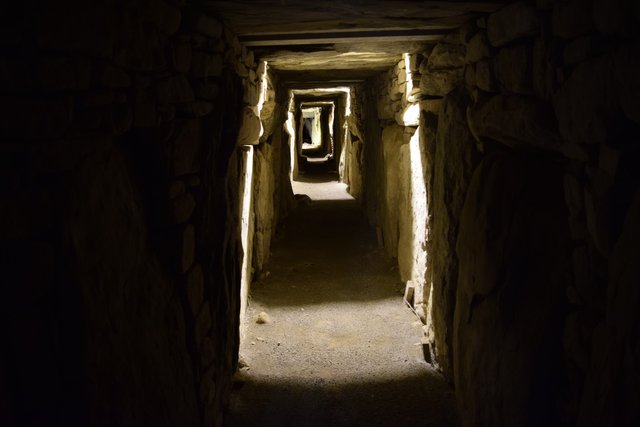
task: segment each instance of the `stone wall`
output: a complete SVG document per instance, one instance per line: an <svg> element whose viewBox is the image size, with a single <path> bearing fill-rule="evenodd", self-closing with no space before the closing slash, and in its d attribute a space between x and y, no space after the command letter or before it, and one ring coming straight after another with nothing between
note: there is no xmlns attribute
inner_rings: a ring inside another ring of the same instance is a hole
<svg viewBox="0 0 640 427"><path fill-rule="evenodd" d="M420 65L420 130L424 152L428 224L425 242L428 256L425 283L433 285L432 307L427 310L433 322L425 328L441 371L455 387L465 425L632 425L638 418L639 388L632 379L638 372L637 290L640 276L632 255L637 252L639 187L640 127L638 9L630 2L606 2L598 0L516 2L466 25L423 53ZM404 156L401 124L392 122L402 110L399 92L387 98L388 88L396 88L397 70L391 70L373 85L380 89L378 113L382 123L382 147L365 144L365 155L387 180L368 178L366 193L368 212L383 229L390 256L401 232L402 204L402 169L396 166ZM370 128L371 141L377 129Z"/></svg>
<svg viewBox="0 0 640 427"><path fill-rule="evenodd" d="M288 136L284 130L284 123L286 119L287 105L286 94L278 95L280 99L276 99L275 77L270 74L264 103L261 109L261 119L263 124L264 132L260 139L260 144L255 147L254 168L254 211L255 217L253 261L254 278L259 279L268 260L271 241L277 230L278 226L287 214L292 203L292 190L289 178L290 162L290 153Z"/></svg>
<svg viewBox="0 0 640 427"><path fill-rule="evenodd" d="M427 237L426 226L428 213L425 184L426 164L426 140L422 132L417 132L421 94L420 82L422 65L426 60L424 54L410 54L398 62L396 66L366 83L376 95L375 108L367 118L375 124L367 124L363 150L370 153L362 157L368 159L364 166L365 183L364 194L366 209L371 222L380 228L383 243L388 255L397 259L401 281L413 288L415 297L411 303L422 320L427 322L430 290L430 284L426 280L427 256L425 249Z"/></svg>
<svg viewBox="0 0 640 427"><path fill-rule="evenodd" d="M364 154L363 146L364 142L363 130L367 117L364 110L365 98L362 85L355 85L350 88L349 94L337 98L336 107L337 111L336 118L338 121L336 128L340 130L336 135L342 138L335 145L338 151L340 161L338 170L339 172L340 180L348 185L347 191L356 199L362 201L363 196ZM346 111L347 96L350 96L349 103L350 109L348 117ZM338 141L338 137L334 139Z"/></svg>
<svg viewBox="0 0 640 427"><path fill-rule="evenodd" d="M219 21L179 1L140 1L124 2L61 2L32 6L15 4L2 15L13 18L2 26L0 123L2 159L2 257L4 276L1 309L3 336L0 388L4 396L0 424L69 425L220 425L237 358L240 262L242 255L238 242L238 189L242 164L236 146L247 133L240 120L256 121L246 109L257 104L258 70L253 57Z"/></svg>

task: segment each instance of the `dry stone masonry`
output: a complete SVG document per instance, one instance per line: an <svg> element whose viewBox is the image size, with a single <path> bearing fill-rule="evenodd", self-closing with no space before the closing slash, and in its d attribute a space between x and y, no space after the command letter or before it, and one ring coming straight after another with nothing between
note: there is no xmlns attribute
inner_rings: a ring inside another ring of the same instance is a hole
<svg viewBox="0 0 640 427"><path fill-rule="evenodd" d="M516 2L475 19L420 54L420 131L424 160L428 225L425 243L428 259L421 300L428 304L425 332L432 344L438 366L455 387L465 425L632 425L639 415L631 397L616 399L612 389L638 396L638 387L629 380L637 373L637 333L625 326L638 323L629 309L638 302L635 283L638 277L630 261L640 179L635 165L638 161L638 60L637 11L624 1L605 6L603 1ZM402 105L403 83L396 68L367 83L378 91L379 128L370 128L364 143L365 157L385 174L367 180L384 190L366 187L367 209L373 222L381 227L389 254L397 257L404 282L402 248L410 246L411 237L402 237L403 218L416 216L416 210L399 208L408 190L402 189L405 139L402 124L392 122Z"/></svg>
<svg viewBox="0 0 640 427"><path fill-rule="evenodd" d="M281 198L280 177L281 133L273 123L279 114L272 83L263 100L264 130L258 115L262 77L266 70L220 21L181 1L134 1L48 4L26 13L27 5L15 5L14 17L29 17L33 25L18 19L4 27L0 69L2 88L0 129L2 133L3 267L8 273L6 283L21 283L2 298L3 324L10 325L4 345L10 384L20 390L7 417L34 425L52 425L57 418L67 425L129 425L138 423L160 425L220 425L237 359L240 251L237 235L241 159L235 146L267 141L257 152L261 187L257 187L257 266L264 264L277 211L268 202L277 193Z"/></svg>
<svg viewBox="0 0 640 427"><path fill-rule="evenodd" d="M408 302L422 321L427 357L455 390L464 426L635 425L640 417L639 344L640 163L640 13L636 2L625 0L523 0L515 2L358 2L340 5L343 16L336 16L336 2L257 2L158 0L14 3L4 8L0 30L0 217L2 258L0 425L95 425L222 426L237 365L240 326L250 284L268 276L269 251L279 226L296 203L289 178L302 172L302 104L319 108L324 152L375 228L382 250L397 261L399 284L414 291ZM286 14L263 14L265 7L304 14L286 23ZM345 27L367 40L354 42ZM393 33L394 42L384 41L384 32ZM371 27L382 29L371 42ZM419 41L396 41L407 34Z"/></svg>

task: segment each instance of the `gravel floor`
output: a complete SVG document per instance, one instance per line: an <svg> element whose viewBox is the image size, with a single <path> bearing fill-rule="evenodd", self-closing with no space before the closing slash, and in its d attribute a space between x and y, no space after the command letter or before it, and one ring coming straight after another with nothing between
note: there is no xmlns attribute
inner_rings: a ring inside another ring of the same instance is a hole
<svg viewBox="0 0 640 427"><path fill-rule="evenodd" d="M402 302L402 286L393 263L377 247L374 232L369 227L357 204L347 193L344 185L334 181L319 183L317 178L294 183L294 192L308 195L312 199L297 208L290 216L273 246L268 277L252 285L251 299L247 313L249 323L240 350L240 356L246 364L237 374L226 426L454 426L459 424L453 392L441 376L423 359L420 345L421 323ZM266 313L267 323L256 323L261 313Z"/></svg>

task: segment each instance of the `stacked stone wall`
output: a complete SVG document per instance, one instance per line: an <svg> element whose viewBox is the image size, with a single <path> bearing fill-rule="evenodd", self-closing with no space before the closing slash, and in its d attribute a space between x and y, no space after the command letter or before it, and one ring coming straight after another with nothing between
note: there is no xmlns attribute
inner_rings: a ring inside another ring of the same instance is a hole
<svg viewBox="0 0 640 427"><path fill-rule="evenodd" d="M433 284L432 329L425 329L445 378L454 383L465 425L631 425L638 417L638 387L630 379L638 372L636 316L638 271L632 260L637 251L639 174L638 64L638 11L630 2L570 1L513 2L488 15L479 17L424 52L420 67L420 129L425 151L425 179L429 212L426 246L429 258L425 282ZM381 95L378 110L381 119L391 121L400 110L399 96L386 98L387 88L395 86L393 69L376 83ZM384 157L401 156L401 133L398 128ZM390 212L398 208L378 194L378 210ZM382 130L383 146L392 131L393 127ZM388 189L394 174L387 174L386 194L398 194ZM378 158L375 168L390 167ZM624 390L625 399L617 397L615 390Z"/></svg>
<svg viewBox="0 0 640 427"><path fill-rule="evenodd" d="M242 167L236 147L238 137L256 131L244 129L243 114L252 122L259 95L259 69L252 55L220 21L181 1L140 1L124 2L55 2L30 10L28 5L14 4L4 17L14 17L3 25L0 89L2 170L2 256L5 275L1 312L4 331L2 389L16 391L3 413L9 425L18 421L36 425L220 425L237 359L239 294L238 189Z"/></svg>

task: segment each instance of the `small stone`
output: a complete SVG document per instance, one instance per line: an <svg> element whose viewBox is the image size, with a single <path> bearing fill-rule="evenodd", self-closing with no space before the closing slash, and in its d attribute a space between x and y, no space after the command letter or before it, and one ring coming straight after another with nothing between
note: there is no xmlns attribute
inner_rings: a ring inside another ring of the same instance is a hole
<svg viewBox="0 0 640 427"><path fill-rule="evenodd" d="M248 364L242 355L240 355L238 359L238 368L242 369L248 367Z"/></svg>
<svg viewBox="0 0 640 427"><path fill-rule="evenodd" d="M256 323L259 324L267 324L271 323L271 319L269 315L265 312L260 312L256 318Z"/></svg>

